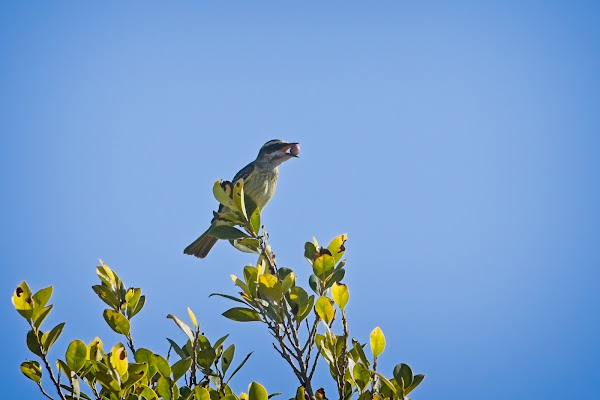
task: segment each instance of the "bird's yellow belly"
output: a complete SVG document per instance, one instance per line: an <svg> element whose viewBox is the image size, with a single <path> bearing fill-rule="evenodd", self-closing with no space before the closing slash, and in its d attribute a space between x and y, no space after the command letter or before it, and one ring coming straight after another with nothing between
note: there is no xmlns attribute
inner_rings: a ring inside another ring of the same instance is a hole
<svg viewBox="0 0 600 400"><path fill-rule="evenodd" d="M263 209L273 195L275 191L277 180L277 174L269 171L271 173L255 173L248 181L244 183L244 190L247 196L254 200L254 201L260 209Z"/></svg>

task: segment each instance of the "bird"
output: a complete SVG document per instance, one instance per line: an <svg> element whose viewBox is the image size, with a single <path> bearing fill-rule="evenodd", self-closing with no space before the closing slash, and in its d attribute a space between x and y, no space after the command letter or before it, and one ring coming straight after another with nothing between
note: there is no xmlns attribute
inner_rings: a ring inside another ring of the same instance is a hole
<svg viewBox="0 0 600 400"><path fill-rule="evenodd" d="M279 139L275 139L267 142L261 147L256 159L245 166L235 175L232 182L243 179L245 196L253 201L259 210L262 210L272 197L275 191L279 173L278 167L285 161L298 157L300 149L297 142L287 142ZM184 254L191 255L200 258L205 258L209 252L219 239L209 235L210 228L188 246L184 250ZM216 213L211 222L211 227L220 222ZM219 212L225 211L225 206L219 205Z"/></svg>

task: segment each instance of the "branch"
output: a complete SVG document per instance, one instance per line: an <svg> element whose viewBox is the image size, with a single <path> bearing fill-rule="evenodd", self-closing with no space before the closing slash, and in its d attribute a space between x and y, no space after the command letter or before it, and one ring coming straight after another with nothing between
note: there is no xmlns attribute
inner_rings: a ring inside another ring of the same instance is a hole
<svg viewBox="0 0 600 400"><path fill-rule="evenodd" d="M41 383L38 382L38 386L43 395L52 400L54 400L50 395L46 393L41 384Z"/></svg>

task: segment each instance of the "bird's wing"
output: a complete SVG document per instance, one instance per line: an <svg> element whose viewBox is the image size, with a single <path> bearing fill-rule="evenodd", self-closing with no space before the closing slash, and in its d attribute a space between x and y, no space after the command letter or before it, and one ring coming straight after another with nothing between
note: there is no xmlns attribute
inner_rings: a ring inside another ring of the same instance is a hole
<svg viewBox="0 0 600 400"><path fill-rule="evenodd" d="M250 176L255 169L255 163L251 162L239 171L234 177L232 182L236 182L238 180L243 178L245 180Z"/></svg>

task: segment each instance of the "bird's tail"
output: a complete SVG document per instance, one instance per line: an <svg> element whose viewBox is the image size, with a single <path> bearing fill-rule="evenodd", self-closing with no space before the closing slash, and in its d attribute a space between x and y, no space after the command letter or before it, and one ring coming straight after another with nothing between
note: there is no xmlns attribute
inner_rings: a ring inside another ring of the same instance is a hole
<svg viewBox="0 0 600 400"><path fill-rule="evenodd" d="M218 239L212 236L208 235L208 231L206 231L198 238L195 241L185 248L184 254L192 255L199 258L205 258L211 249L216 243Z"/></svg>

